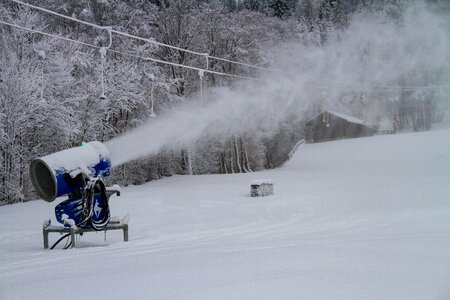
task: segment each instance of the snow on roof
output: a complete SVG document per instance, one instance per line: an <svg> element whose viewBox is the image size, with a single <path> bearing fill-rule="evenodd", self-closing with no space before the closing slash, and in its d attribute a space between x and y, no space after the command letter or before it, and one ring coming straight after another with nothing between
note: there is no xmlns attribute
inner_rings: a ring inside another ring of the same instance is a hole
<svg viewBox="0 0 450 300"><path fill-rule="evenodd" d="M329 113L334 115L340 118L347 120L348 122L355 123L359 124L368 125L368 123L364 121L353 116L348 115L332 111L328 111Z"/></svg>
<svg viewBox="0 0 450 300"><path fill-rule="evenodd" d="M351 123L360 124L367 126L372 128L372 126L368 123L364 121L353 116L347 115L345 114L327 110L328 111L323 111L313 117L306 122L307 123L311 121L321 115L322 113L327 112L331 114L347 121Z"/></svg>

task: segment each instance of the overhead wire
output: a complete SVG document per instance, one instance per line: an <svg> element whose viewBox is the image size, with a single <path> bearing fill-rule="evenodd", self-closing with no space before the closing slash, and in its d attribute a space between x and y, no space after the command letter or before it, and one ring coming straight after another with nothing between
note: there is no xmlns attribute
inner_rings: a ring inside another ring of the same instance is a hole
<svg viewBox="0 0 450 300"><path fill-rule="evenodd" d="M182 67L187 69L194 70L199 72L203 72L217 75L228 76L243 79L258 81L262 81L262 80L254 77L250 77L241 75L226 73L201 68L187 65L180 64L153 58L125 52L113 49L109 49L106 51L119 54L144 60L147 61L151 61L157 63L165 64L173 66Z"/></svg>
<svg viewBox="0 0 450 300"><path fill-rule="evenodd" d="M46 36L55 38L75 43L86 46L95 48L100 49L101 47L99 46L68 38L57 35L52 34L38 30L25 27L15 24L7 22L0 20L0 24L1 24L17 28L18 29L25 30L34 33L40 34Z"/></svg>
<svg viewBox="0 0 450 300"><path fill-rule="evenodd" d="M60 17L74 21L82 24L100 29L105 29L105 27L85 21L72 17L62 14L56 12L45 8L34 5L17 0L9 0L11 1L21 5L25 6L51 14Z"/></svg>
<svg viewBox="0 0 450 300"><path fill-rule="evenodd" d="M230 60L227 59L208 55L208 58L217 60L231 63L244 66L250 67L261 70L277 73L285 74L289 74L289 73L281 71L268 68L255 65L253 65L236 61Z"/></svg>
<svg viewBox="0 0 450 300"><path fill-rule="evenodd" d="M147 61L179 67L201 72L224 76L257 81L262 81L260 78L221 72L208 69L209 65L208 63L206 68L201 68L172 62L125 52L84 42L49 33L0 20L0 24L7 25L19 29L66 41L75 43L81 45L99 49L107 48L106 51L140 59ZM105 27L80 20L51 11L34 5L28 4L18 0L11 0L11 1L31 7L54 15L63 17L73 21L92 26L99 29L106 30L110 33L116 33L150 42L159 44L183 51L203 56L209 59L215 59L270 71L275 71L270 69L248 64L211 56L204 53L200 53L168 45L151 40L131 35L114 30L109 27ZM362 92L395 92L401 90L414 90L429 89L450 88L450 85L433 85L431 86L377 86L377 88L367 90L363 89L359 90ZM319 87L318 88L326 90L331 88Z"/></svg>
<svg viewBox="0 0 450 300"><path fill-rule="evenodd" d="M241 75L227 73L215 71L187 65L180 64L162 60L121 51L109 48L106 49L106 51L127 56L136 58L141 59L145 61L150 61L154 62L188 69L198 71L198 72L203 71L203 72L217 75L234 77L237 78L250 80L261 81L258 78ZM64 37L58 35L52 34L38 30L25 27L11 23L0 20L0 24L2 24L20 29L34 33L40 34L62 40L79 44L81 45L99 49L103 49L107 47L103 47Z"/></svg>
<svg viewBox="0 0 450 300"><path fill-rule="evenodd" d="M156 41L153 39L145 38L141 37L117 30L107 26L102 26L59 13L54 11L18 0L9 0L15 3L25 6L50 14L102 30L107 30L109 34L113 33L119 35L138 40L143 41L168 48L204 57L206 60L206 67L205 69L159 60L151 58L146 59L159 63L165 63L173 66L177 66L199 71L202 70L206 72L218 75L222 75L245 79L259 80L257 78L240 75L225 73L214 71L209 71L209 59L217 60L265 71L289 75L289 73L264 67L232 60L209 55L208 53L203 53L170 45ZM446 88L450 86L437 86L400 87L392 86L379 86L375 89L370 90L371 92L382 91L392 92L396 90L394 89L409 90L441 88ZM77 41L73 40L70 41L88 46L100 47ZM25 29L16 25L15 27ZM130 54L121 53L128 56ZM70 39L62 38L68 40Z"/></svg>
<svg viewBox="0 0 450 300"><path fill-rule="evenodd" d="M409 90L426 89L447 88L450 88L450 85L436 85L418 86L400 86L382 85L384 86L379 86L380 88L396 90Z"/></svg>
<svg viewBox="0 0 450 300"><path fill-rule="evenodd" d="M208 53L203 53L159 42L153 39L145 38L134 35L107 27L99 25L62 14L56 12L45 8L34 5L18 0L9 0L21 5L25 6L56 16L63 18L89 26L102 30L108 30L113 33L119 35L126 37L143 41L168 48L184 52L203 57L208 61L208 59L213 59L226 62L244 66L255 69L278 73L287 73L281 71L255 65L232 60L209 55Z"/></svg>

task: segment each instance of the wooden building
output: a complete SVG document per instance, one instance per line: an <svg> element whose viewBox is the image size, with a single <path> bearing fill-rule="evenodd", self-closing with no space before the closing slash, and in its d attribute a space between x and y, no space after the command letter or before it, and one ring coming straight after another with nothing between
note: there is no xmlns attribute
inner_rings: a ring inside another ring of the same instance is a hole
<svg viewBox="0 0 450 300"><path fill-rule="evenodd" d="M377 131L366 122L355 117L331 111L323 111L308 121L306 123L306 136L307 142L320 142L348 138L353 138L371 136Z"/></svg>

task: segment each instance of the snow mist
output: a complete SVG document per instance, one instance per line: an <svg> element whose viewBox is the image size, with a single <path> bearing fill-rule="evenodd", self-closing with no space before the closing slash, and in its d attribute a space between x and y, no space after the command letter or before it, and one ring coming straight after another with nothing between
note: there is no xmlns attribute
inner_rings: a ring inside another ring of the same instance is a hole
<svg viewBox="0 0 450 300"><path fill-rule="evenodd" d="M272 67L283 72L260 74L261 81L242 81L232 88L216 88L204 91L202 105L197 101L178 107L155 119L151 119L145 124L105 143L111 152L112 163L116 166L143 156L155 154L165 148L178 149L187 148L202 139L226 137L247 132L270 137L285 119L293 118L300 122L318 111L319 107L349 113L357 113L356 108L366 107L366 119L374 123L382 119L381 103L395 103L405 91L398 86L407 86L411 97L433 97L441 100L443 106L448 107L450 95L450 59L449 18L432 12L423 5L414 5L404 11L401 17L394 21L382 15L362 12L355 15L348 27L343 31L329 32L325 43L319 47L311 32L299 37L300 41L287 43L275 49L267 50L274 59Z"/></svg>

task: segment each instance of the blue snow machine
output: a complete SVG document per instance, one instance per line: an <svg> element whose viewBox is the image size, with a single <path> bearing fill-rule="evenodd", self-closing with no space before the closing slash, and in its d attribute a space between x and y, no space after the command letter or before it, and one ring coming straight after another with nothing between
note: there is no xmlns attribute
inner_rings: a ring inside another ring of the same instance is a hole
<svg viewBox="0 0 450 300"><path fill-rule="evenodd" d="M33 160L30 166L30 173L32 182L36 192L44 200L50 202L54 201L58 197L65 196L69 197L60 203L55 208L55 213L57 221L67 227L74 226L85 228L92 228L96 230L103 230L110 220L109 197L116 192L119 196L119 191L111 192L107 192L104 182L104 178L110 176L111 168L110 154L106 146L99 142L93 141L94 142L85 143L80 147L73 148L54 153L44 157Z"/></svg>

